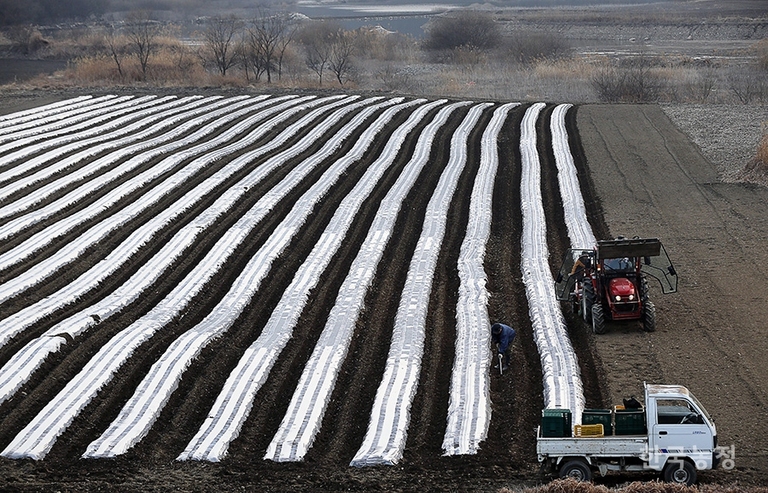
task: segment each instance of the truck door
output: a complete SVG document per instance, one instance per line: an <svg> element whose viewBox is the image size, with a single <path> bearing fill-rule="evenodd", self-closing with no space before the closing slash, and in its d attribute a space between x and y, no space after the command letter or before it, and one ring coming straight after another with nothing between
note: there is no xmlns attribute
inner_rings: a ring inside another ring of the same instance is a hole
<svg viewBox="0 0 768 493"><path fill-rule="evenodd" d="M688 400L677 398L656 400L656 422L650 431L649 458L650 465L657 470L663 467L669 457L687 457L693 460L697 469L705 469L711 467L713 454L714 442L712 431L703 414Z"/></svg>

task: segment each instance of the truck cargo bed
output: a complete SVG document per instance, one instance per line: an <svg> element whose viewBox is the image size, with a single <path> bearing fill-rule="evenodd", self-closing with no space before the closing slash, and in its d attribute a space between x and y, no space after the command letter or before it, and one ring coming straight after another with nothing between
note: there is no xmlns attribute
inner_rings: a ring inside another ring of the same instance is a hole
<svg viewBox="0 0 768 493"><path fill-rule="evenodd" d="M647 456L647 447L648 439L646 435L626 435L622 436L588 437L575 438L571 437L539 437L537 441L537 453L540 459L545 456L572 456L631 457L643 458Z"/></svg>

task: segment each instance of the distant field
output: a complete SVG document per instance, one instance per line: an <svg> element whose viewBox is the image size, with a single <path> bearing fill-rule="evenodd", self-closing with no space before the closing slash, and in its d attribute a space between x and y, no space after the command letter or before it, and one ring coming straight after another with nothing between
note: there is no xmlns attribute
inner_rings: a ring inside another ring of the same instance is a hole
<svg viewBox="0 0 768 493"><path fill-rule="evenodd" d="M60 60L37 60L15 59L6 59L0 58L0 84L6 84L19 81L23 81L41 74L51 74L56 71L66 68L68 62Z"/></svg>

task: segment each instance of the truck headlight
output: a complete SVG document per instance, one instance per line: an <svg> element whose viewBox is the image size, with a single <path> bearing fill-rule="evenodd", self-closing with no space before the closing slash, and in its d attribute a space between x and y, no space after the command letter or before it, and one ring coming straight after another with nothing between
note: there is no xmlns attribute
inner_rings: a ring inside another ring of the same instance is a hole
<svg viewBox="0 0 768 493"><path fill-rule="evenodd" d="M615 298L615 299L617 302L621 301L621 297L620 295L616 295Z"/></svg>

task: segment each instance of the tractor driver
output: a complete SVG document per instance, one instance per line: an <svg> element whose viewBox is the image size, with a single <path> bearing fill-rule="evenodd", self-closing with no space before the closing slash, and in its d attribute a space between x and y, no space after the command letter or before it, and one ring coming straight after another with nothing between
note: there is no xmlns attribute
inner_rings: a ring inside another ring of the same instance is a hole
<svg viewBox="0 0 768 493"><path fill-rule="evenodd" d="M622 271L626 271L632 269L633 262L630 258L626 257L622 258L614 258L606 259L603 264L607 270Z"/></svg>

